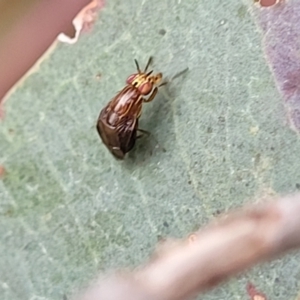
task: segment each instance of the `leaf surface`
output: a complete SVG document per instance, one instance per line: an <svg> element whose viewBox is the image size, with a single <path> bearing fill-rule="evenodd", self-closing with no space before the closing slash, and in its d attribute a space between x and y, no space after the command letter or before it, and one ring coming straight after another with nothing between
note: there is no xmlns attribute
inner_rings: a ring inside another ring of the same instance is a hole
<svg viewBox="0 0 300 300"><path fill-rule="evenodd" d="M140 1L108 1L91 34L82 36L75 45L61 44L47 61L6 101L6 117L0 128L0 161L6 171L0 182L0 299L60 299L92 278L101 270L136 265L145 260L161 236L182 237L207 222L219 213L265 196L290 192L300 188L300 143L298 135L287 126L283 105L262 47L263 33L251 8L252 1ZM155 138L147 137L140 140L124 162L116 161L100 141L95 126L99 112L123 86L128 75L135 72L134 57L143 68L150 54L154 56L154 69L170 78L187 67L189 71L163 88L153 102L145 104L140 122L141 128L150 131ZM298 293L300 272L299 255L293 254L258 268L205 295L202 299L246 299L245 286L249 279L272 299L294 299ZM166 151L157 146L156 140Z"/></svg>

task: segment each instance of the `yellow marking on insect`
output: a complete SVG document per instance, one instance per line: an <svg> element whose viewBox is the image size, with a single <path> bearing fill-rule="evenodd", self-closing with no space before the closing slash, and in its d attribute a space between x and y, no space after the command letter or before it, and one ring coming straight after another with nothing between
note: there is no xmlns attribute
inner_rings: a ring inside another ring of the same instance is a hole
<svg viewBox="0 0 300 300"><path fill-rule="evenodd" d="M140 74L142 75L137 75L137 77L133 80L132 85L138 87L145 83L145 82L150 81L150 77L149 77L145 74Z"/></svg>

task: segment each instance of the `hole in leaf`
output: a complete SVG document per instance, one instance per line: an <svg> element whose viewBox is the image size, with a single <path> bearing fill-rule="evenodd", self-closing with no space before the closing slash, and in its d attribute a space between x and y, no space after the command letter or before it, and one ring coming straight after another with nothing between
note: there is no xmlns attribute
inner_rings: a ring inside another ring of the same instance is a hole
<svg viewBox="0 0 300 300"><path fill-rule="evenodd" d="M64 34L67 36L72 39L75 38L76 32L76 30L73 24L69 24L69 26L63 31L63 35Z"/></svg>
<svg viewBox="0 0 300 300"><path fill-rule="evenodd" d="M280 2L282 0L254 0L255 3L257 3L263 7L269 7L274 5Z"/></svg>
<svg viewBox="0 0 300 300"><path fill-rule="evenodd" d="M104 6L104 1L102 0L92 0L91 2L80 11L66 30L58 36L58 40L66 43L73 44L77 42L79 37L82 32L86 32L91 30L96 20L98 15L98 11Z"/></svg>
<svg viewBox="0 0 300 300"><path fill-rule="evenodd" d="M0 165L0 179L3 178L6 172L5 168L3 167L5 166Z"/></svg>

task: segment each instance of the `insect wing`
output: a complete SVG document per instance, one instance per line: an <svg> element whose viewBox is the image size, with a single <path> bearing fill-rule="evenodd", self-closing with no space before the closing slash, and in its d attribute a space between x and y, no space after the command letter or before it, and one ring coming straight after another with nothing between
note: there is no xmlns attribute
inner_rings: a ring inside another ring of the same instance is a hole
<svg viewBox="0 0 300 300"><path fill-rule="evenodd" d="M127 118L124 123L123 125L118 127L118 133L120 145L121 150L125 153L129 152L134 146L135 144L137 132L138 124L138 119L132 118Z"/></svg>
<svg viewBox="0 0 300 300"><path fill-rule="evenodd" d="M106 120L107 118L107 113L108 107L107 105L100 113L97 123L97 130L102 141L109 150L111 152L118 158L120 159L124 158L124 154L121 150L119 146L119 140L118 136L116 132L116 127L110 126L112 125L107 124Z"/></svg>
<svg viewBox="0 0 300 300"><path fill-rule="evenodd" d="M107 105L100 113L97 124L97 130L103 142L112 154L119 159L123 159L126 153L130 151L135 144L136 136L138 125L138 118L140 114L141 104L139 94L137 90L131 86L126 86L123 90L118 93Z"/></svg>
<svg viewBox="0 0 300 300"><path fill-rule="evenodd" d="M108 106L102 110L99 116L97 124L97 130L103 142L109 150L115 157L119 159L123 159L126 153L130 151L134 147L136 138L136 134L138 125L138 120L134 118L129 118L124 117L121 122L119 122L117 126L112 126L107 123L108 111Z"/></svg>

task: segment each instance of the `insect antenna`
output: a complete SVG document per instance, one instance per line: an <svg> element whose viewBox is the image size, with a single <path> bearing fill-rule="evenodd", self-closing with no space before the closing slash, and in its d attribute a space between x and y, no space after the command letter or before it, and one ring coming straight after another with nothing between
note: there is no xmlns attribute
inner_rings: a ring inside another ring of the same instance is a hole
<svg viewBox="0 0 300 300"><path fill-rule="evenodd" d="M146 72L148 68L152 62L153 61L153 57L151 56L150 56L144 71L146 74Z"/></svg>
<svg viewBox="0 0 300 300"><path fill-rule="evenodd" d="M153 72L153 70L149 71L146 75L147 76L151 75Z"/></svg>
<svg viewBox="0 0 300 300"><path fill-rule="evenodd" d="M136 66L137 69L139 74L141 73L141 71L137 60L135 59L134 59Z"/></svg>

